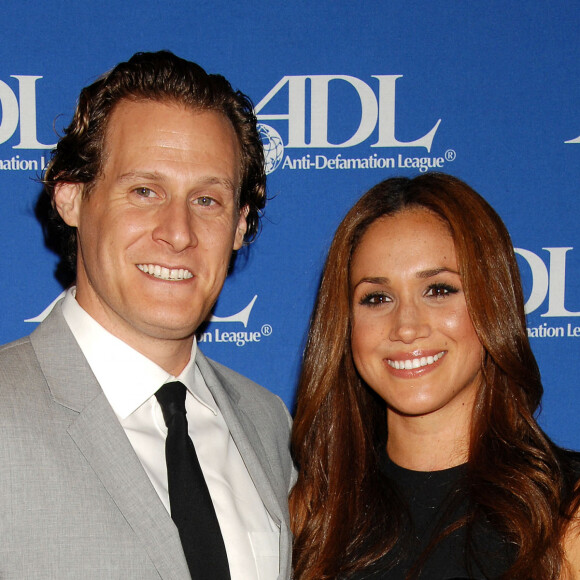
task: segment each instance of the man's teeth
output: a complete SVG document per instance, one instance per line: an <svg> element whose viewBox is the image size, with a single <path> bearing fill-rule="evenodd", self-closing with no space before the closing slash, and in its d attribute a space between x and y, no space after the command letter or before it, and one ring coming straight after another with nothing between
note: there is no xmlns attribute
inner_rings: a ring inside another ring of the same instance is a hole
<svg viewBox="0 0 580 580"><path fill-rule="evenodd" d="M433 356L430 356L405 360L393 360L387 359L387 362L392 368L400 370L408 370L415 369L431 365L435 362L443 357L446 351L442 351Z"/></svg>
<svg viewBox="0 0 580 580"><path fill-rule="evenodd" d="M165 280L181 280L193 278L193 274L189 270L180 268L181 269L171 269L157 265L149 264L138 264L137 267L143 272L151 275L157 278Z"/></svg>

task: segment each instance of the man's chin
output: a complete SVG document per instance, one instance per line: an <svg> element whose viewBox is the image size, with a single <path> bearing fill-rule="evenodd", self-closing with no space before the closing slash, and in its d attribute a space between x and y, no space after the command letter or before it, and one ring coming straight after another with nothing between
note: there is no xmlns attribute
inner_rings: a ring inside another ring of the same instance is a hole
<svg viewBox="0 0 580 580"><path fill-rule="evenodd" d="M186 324L188 325L179 325L181 324L171 325L170 321L165 321L165 323L153 324L149 325L144 334L153 339L172 341L187 341L192 339L195 334L198 325Z"/></svg>

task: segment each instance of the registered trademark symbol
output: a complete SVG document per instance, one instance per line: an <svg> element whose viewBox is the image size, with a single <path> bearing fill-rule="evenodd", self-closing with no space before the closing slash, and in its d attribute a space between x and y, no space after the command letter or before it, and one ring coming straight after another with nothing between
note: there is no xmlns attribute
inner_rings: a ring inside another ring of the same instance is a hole
<svg viewBox="0 0 580 580"><path fill-rule="evenodd" d="M445 153L445 159L450 162L454 161L456 158L456 152L452 149L448 149Z"/></svg>
<svg viewBox="0 0 580 580"><path fill-rule="evenodd" d="M261 329L261 332L263 336L267 336L271 335L273 331L272 326L268 324L264 324Z"/></svg>

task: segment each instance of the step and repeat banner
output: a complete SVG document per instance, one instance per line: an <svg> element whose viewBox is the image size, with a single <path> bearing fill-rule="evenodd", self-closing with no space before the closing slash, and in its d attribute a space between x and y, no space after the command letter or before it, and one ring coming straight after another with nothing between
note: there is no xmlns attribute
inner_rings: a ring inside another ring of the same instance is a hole
<svg viewBox="0 0 580 580"><path fill-rule="evenodd" d="M438 170L456 175L476 189L495 207L510 229L525 284L529 336L541 368L546 392L539 422L558 443L580 449L580 191L580 3L567 1L400 1L352 2L348 1L286 2L142 0L137 6L119 1L83 2L8 0L2 6L0 45L0 192L2 235L2 269L0 273L0 342L7 342L31 332L45 309L63 290L54 274L58 258L46 245L34 210L41 188L38 180L62 129L69 123L80 89L134 52L167 49L227 78L253 99L267 156L269 200L260 237L247 252L242 250L201 340L203 352L270 388L292 406L306 332L324 258L333 233L348 208L372 185L388 177Z"/></svg>

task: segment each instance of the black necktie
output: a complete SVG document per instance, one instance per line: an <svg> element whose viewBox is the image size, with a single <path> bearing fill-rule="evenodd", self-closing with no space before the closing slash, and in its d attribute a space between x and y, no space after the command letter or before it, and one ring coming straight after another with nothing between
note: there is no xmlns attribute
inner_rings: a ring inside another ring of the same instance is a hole
<svg viewBox="0 0 580 580"><path fill-rule="evenodd" d="M214 508L192 440L189 436L185 405L186 388L181 382L169 382L156 392L156 396L160 404L168 431L165 446L171 516L177 526L191 576L193 580L230 580L230 575L225 546Z"/></svg>

